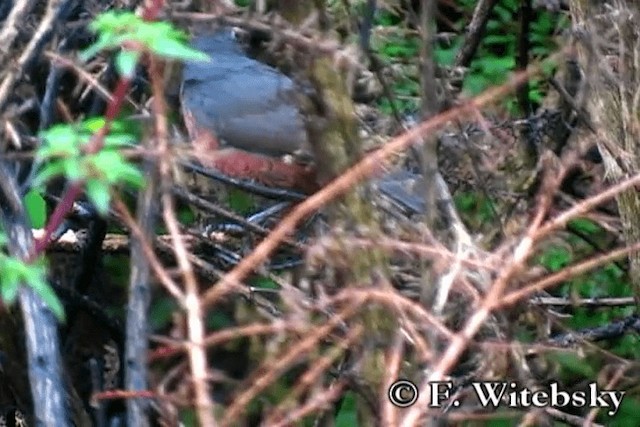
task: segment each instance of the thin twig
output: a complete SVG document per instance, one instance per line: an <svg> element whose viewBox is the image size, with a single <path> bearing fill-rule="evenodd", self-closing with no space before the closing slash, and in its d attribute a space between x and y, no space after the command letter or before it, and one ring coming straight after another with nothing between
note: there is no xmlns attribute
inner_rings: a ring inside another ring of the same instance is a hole
<svg viewBox="0 0 640 427"><path fill-rule="evenodd" d="M2 43L0 47L0 64L8 64L8 55L18 34L19 34L18 27L22 25L26 18L37 2L34 0L18 0L13 6L13 7L2 26L2 31L0 31L0 39Z"/></svg>
<svg viewBox="0 0 640 427"><path fill-rule="evenodd" d="M208 368L204 345L204 318L203 309L200 302L197 281L191 264L188 258L188 253L176 215L175 203L170 192L172 181L172 175L171 150L169 146L169 140L167 114L167 108L163 95L163 83L159 65L154 57L149 57L149 68L154 96L154 105L156 124L155 131L158 149L161 154L159 167L162 192L160 198L164 222L173 240L175 256L185 283L185 310L186 308L189 341L188 346L191 374L194 386L195 402L200 425L214 427L218 424L213 415L213 404L211 398L208 381Z"/></svg>
<svg viewBox="0 0 640 427"><path fill-rule="evenodd" d="M58 18L59 14L65 9L66 5L70 0L50 0L48 4L46 13L40 23L37 30L26 47L15 65L15 68L11 69L8 73L0 86L0 111L4 108L12 91L16 82L23 74L27 65L38 55L47 39L55 27L55 22Z"/></svg>

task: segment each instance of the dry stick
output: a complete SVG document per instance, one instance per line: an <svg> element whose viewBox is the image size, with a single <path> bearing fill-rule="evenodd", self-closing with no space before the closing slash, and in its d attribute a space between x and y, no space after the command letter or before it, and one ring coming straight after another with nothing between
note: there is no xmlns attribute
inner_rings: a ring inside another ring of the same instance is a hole
<svg viewBox="0 0 640 427"><path fill-rule="evenodd" d="M376 302L388 306L392 309L401 309L411 313L419 319L423 327L431 326L440 334L448 339L452 339L454 335L444 324L417 302L411 300L395 292L390 292L386 290L374 289L365 289L349 288L342 291L330 299L331 304L335 304L343 302L348 304L357 305L362 301L363 303Z"/></svg>
<svg viewBox="0 0 640 427"><path fill-rule="evenodd" d="M577 264L566 268L552 275L548 276L509 294L500 299L495 301L495 308L513 303L538 291L572 277L627 255L640 249L640 243L636 243L631 246L612 251L604 255L599 255ZM580 216L599 205L614 197L618 194L630 188L640 184L640 173L580 203L549 221L539 229L536 236L538 240L558 229L565 227L569 221Z"/></svg>
<svg viewBox="0 0 640 427"><path fill-rule="evenodd" d="M26 66L35 56L40 51L43 42L53 29L59 14L69 0L50 0L48 4L46 13L34 35L18 60L14 69L11 69L0 86L0 110L3 109L14 86L17 80L22 74Z"/></svg>
<svg viewBox="0 0 640 427"><path fill-rule="evenodd" d="M290 416L286 416L286 412L292 410L286 406L299 398L313 386L324 373L327 372L336 359L343 355L346 349L350 348L361 335L364 329L362 325L357 325L351 328L345 337L336 342L330 350L324 355L310 364L308 369L296 383L292 391L288 394L280 405L273 410L271 415L264 421L263 425L274 425L285 420L293 422Z"/></svg>
<svg viewBox="0 0 640 427"><path fill-rule="evenodd" d="M640 173L616 184L606 190L577 204L546 223L539 231L543 237L557 230L565 227L568 222L584 214L593 209L597 206L613 198L618 194L630 188L640 184Z"/></svg>
<svg viewBox="0 0 640 427"><path fill-rule="evenodd" d="M389 390L392 384L400 378L400 368L404 355L403 346L405 341L400 330L395 331L394 339L386 355L385 367L386 367L383 383L384 390ZM391 402L386 394L381 394L380 398L381 412L381 425L388 426L393 426L397 424L397 409Z"/></svg>
<svg viewBox="0 0 640 427"><path fill-rule="evenodd" d="M48 52L44 52L44 56L50 59L52 63L71 69L75 72L80 79L84 81L98 93L105 100L109 102L113 102L113 98L110 92L90 73L86 71L71 60L54 52L46 51Z"/></svg>
<svg viewBox="0 0 640 427"><path fill-rule="evenodd" d="M570 414L563 412L555 408L545 408L545 411L548 415L557 420L573 426L583 426L585 421L586 420L582 417ZM592 423L588 425L591 427L606 427L601 424Z"/></svg>
<svg viewBox="0 0 640 427"><path fill-rule="evenodd" d="M344 250L373 248L384 251L405 254L431 260L443 259L450 262L456 261L468 267L480 268L495 271L497 268L489 265L483 261L478 261L468 257L453 253L447 248L434 242L432 246L423 243L402 241L395 238L381 236L373 238L351 238L347 241L342 243ZM321 254L327 248L335 248L334 241L336 237L322 237L309 246L308 253L312 253L316 251Z"/></svg>
<svg viewBox="0 0 640 427"><path fill-rule="evenodd" d="M147 361L147 355L149 351L148 332L148 316L151 292L151 263L144 253L143 245L152 238L157 223L158 169L157 162L145 158L141 165L147 178L146 187L137 194L137 205L136 212L139 226L142 236L131 238L130 258L131 270L129 278L126 331L125 354L126 359L125 386L127 390L135 391L146 390L149 386L149 377ZM127 399L126 424L144 427L149 425L148 411L149 401L141 399ZM156 144L156 139L148 137L143 143L145 148L152 149Z"/></svg>
<svg viewBox="0 0 640 427"><path fill-rule="evenodd" d="M182 291L163 267L161 262L156 256L153 248L145 238L140 228L130 213L123 201L115 196L112 203L115 209L119 213L120 218L135 237L139 240L142 249L156 277L165 288L177 301L182 308L185 308L185 297Z"/></svg>
<svg viewBox="0 0 640 427"><path fill-rule="evenodd" d="M640 241L630 246L614 250L605 255L600 255L593 257L574 265L566 267L562 270L554 274L550 275L509 293L497 300L492 305L492 310L513 304L535 293L562 282L578 275L594 269L626 256L633 252L640 251Z"/></svg>
<svg viewBox="0 0 640 427"><path fill-rule="evenodd" d="M65 426L70 425L69 415L65 403L66 394L63 379L60 371L62 366L57 322L48 309L47 305L31 286L25 286L22 282L19 291L19 301L22 314L25 339L24 343L26 354L30 390L33 400L34 422L43 426ZM5 163L0 161L0 226L7 232L7 252L17 259L28 260L34 244L33 237L27 223L27 217L15 178Z"/></svg>
<svg viewBox="0 0 640 427"><path fill-rule="evenodd" d="M242 288L241 280L266 260L278 246L282 240L294 231L297 224L321 207L326 205L334 199L346 193L357 184L370 176L376 171L390 158L398 152L403 151L416 142L419 137L429 132L434 132L448 122L465 114L488 105L506 95L541 68L532 66L527 72L517 73L506 84L486 91L481 95L471 100L465 105L451 109L421 124L390 142L376 152L371 153L343 174L332 181L325 187L302 202L274 229L272 233L255 248L253 252L246 257L231 271L215 284L204 294L203 305L209 306L237 288ZM555 61L563 52L563 50L551 57L549 61Z"/></svg>
<svg viewBox="0 0 640 427"><path fill-rule="evenodd" d="M541 198L534 217L527 231L524 236L515 248L509 262L490 286L480 306L470 317L460 332L456 333L442 356L441 361L434 368L432 372L421 384L419 388L419 398L415 406L409 409L400 425L404 427L416 426L423 410L428 411L428 404L431 399L431 384L444 379L446 373L450 371L467 347L469 343L491 314L497 301L502 297L510 281L521 271L526 267L526 262L529 258L534 248L534 244L539 240L541 235L539 231L552 203L553 190L558 188L562 177L566 173L566 169L561 169L555 177L548 173L543 182L541 189ZM545 170L552 170L550 167Z"/></svg>
<svg viewBox="0 0 640 427"><path fill-rule="evenodd" d="M431 398L430 384L444 380L444 376L453 366L467 347L468 343L482 326L491 313L493 301L499 299L511 279L524 265L532 250L534 241L532 237L536 229L536 220L516 249L511 261L500 274L491 286L480 307L471 316L461 331L455 334L440 361L434 368L432 372L421 384L419 388L419 398L415 405L409 409L400 426L407 427L416 425L423 411L427 409Z"/></svg>
<svg viewBox="0 0 640 427"><path fill-rule="evenodd" d="M2 44L0 47L0 64L7 64L7 56L13 45L15 39L19 33L18 26L22 26L25 20L26 15L31 11L37 2L33 0L18 0L18 3L14 4L11 11L3 24L3 28L0 34L0 40L2 40Z"/></svg>
<svg viewBox="0 0 640 427"><path fill-rule="evenodd" d="M47 51L43 54L57 65L68 68L74 71L80 79L86 82L89 88L93 88L105 101L113 102L113 96L96 78L73 61L54 52ZM144 109L134 101L130 96L126 96L125 100L137 111Z"/></svg>
<svg viewBox="0 0 640 427"><path fill-rule="evenodd" d="M160 154L160 162L159 166L161 186L161 194L160 199L162 207L163 219L173 240L175 256L185 283L185 296L184 300L187 317L189 343L187 345L191 372L194 388L196 411L201 426L212 427L218 425L213 415L213 405L209 390L207 360L203 343L204 337L203 312L200 302L197 281L191 264L188 258L188 252L182 236L176 215L174 201L170 192L172 176L171 151L169 145L167 110L163 93L163 82L156 58L149 56L149 67L154 95L154 104L156 123L155 135L158 140L158 150Z"/></svg>
<svg viewBox="0 0 640 427"><path fill-rule="evenodd" d="M490 13L497 2L497 0L480 0L477 4L474 10L471 21L467 27L467 31L465 35L463 44L458 53L455 60L455 66L460 66L467 67L475 54L482 38L486 24L488 21Z"/></svg>
<svg viewBox="0 0 640 427"><path fill-rule="evenodd" d="M398 314L398 321L401 325L401 332L407 337L407 341L413 345L416 351L416 356L422 363L431 362L433 358L433 352L429 350L429 346L425 339L417 329L417 323L408 318L408 313L400 305L395 302L398 300L393 297L397 296L403 298L401 293L394 288L393 284L386 279L381 279L380 284L382 288L381 292L390 296L390 303L393 304L393 308Z"/></svg>
<svg viewBox="0 0 640 427"><path fill-rule="evenodd" d="M299 342L288 347L286 354L274 361L273 365L266 369L264 373L253 381L252 385L245 391L235 398L233 403L226 410L224 420L220 423L224 426L233 425L233 423L246 408L249 403L253 399L296 361L298 361L315 348L314 347L334 329L356 313L364 301L363 297L358 302L348 305L343 309L327 320L326 323L319 327Z"/></svg>
<svg viewBox="0 0 640 427"><path fill-rule="evenodd" d="M339 380L338 382L333 384L327 389L324 392L315 394L313 398L304 405L293 410L282 422L270 425L272 427L287 427L292 425L296 425L304 418L320 409L324 409L327 405L336 400L342 395L347 384L347 380Z"/></svg>
<svg viewBox="0 0 640 427"><path fill-rule="evenodd" d="M94 89L106 101L113 102L113 97L109 91L94 77L77 64L68 58L65 57L54 52L44 52L44 55L56 64L73 70L78 76L79 78L87 83L88 87ZM141 111L144 107L138 105L128 94L125 99L136 111Z"/></svg>
<svg viewBox="0 0 640 427"><path fill-rule="evenodd" d="M536 291L552 285L574 275L591 269L632 252L640 249L640 243L635 244L628 248L624 248L565 269L561 272L550 276L522 289L503 296L504 291L511 278L522 269L532 250L534 243L546 235L597 204L613 197L620 192L640 182L640 174L621 183L594 197L589 199L570 209L544 226L540 226L542 216L546 209L542 203L536 217L525 236L517 247L510 263L493 283L481 306L466 323L462 331L455 335L451 343L445 352L440 363L435 367L433 372L420 386L420 397L415 407L411 408L400 426L407 427L415 425L421 415L421 408L425 408L430 399L430 391L429 384L436 381L441 381L465 349L469 341L476 333L493 310L505 305L514 303ZM548 204L548 197L542 202Z"/></svg>
<svg viewBox="0 0 640 427"><path fill-rule="evenodd" d="M228 341L245 337L265 335L273 335L285 332L290 332L302 334L308 331L307 329L282 320L277 320L268 324L255 323L244 326L232 327L213 333L205 337L203 345L206 347L211 347L222 344ZM170 357L171 357L186 350L184 343L175 340L160 336L153 336L152 340L166 344L165 346L154 350L149 356L149 362Z"/></svg>
<svg viewBox="0 0 640 427"><path fill-rule="evenodd" d="M535 297L528 302L533 305L556 307L574 306L576 307L580 306L585 307L610 307L634 305L637 303L636 299L633 297L605 298L576 298L578 299L555 297Z"/></svg>

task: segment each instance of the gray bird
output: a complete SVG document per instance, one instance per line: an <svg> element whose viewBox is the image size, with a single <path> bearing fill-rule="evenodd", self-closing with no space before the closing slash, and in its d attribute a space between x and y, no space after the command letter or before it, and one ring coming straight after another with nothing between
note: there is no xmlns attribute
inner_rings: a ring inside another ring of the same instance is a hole
<svg viewBox="0 0 640 427"><path fill-rule="evenodd" d="M182 108L190 135L195 140L206 135L206 149L200 152L210 159L201 158L202 163L233 177L252 179L269 186L301 189L311 191L315 188L315 175L310 165L296 162L297 159L310 159L311 151L302 117L296 101L296 87L291 79L274 68L248 57L231 30L225 28L212 34L199 36L192 41L192 46L210 55L212 62L190 62L185 65L181 93Z"/></svg>
<svg viewBox="0 0 640 427"><path fill-rule="evenodd" d="M224 28L211 34L198 36L192 40L192 46L210 55L211 62L189 62L185 64L181 92L182 109L189 132L198 152L198 161L234 178L252 179L268 186L296 189L311 192L318 188L312 164L296 163L295 159L311 158L311 149L301 113L297 103L297 88L291 79L276 69L249 57L230 29ZM420 188L421 177L408 171L397 171L377 180L376 185L381 193L398 204L409 213L422 213L424 205Z"/></svg>

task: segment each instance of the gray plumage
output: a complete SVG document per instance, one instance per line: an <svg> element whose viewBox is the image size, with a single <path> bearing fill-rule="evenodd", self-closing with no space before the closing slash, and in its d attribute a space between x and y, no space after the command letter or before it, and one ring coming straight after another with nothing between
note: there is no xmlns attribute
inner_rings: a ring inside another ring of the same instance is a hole
<svg viewBox="0 0 640 427"><path fill-rule="evenodd" d="M215 133L222 144L253 152L275 156L297 153L307 156L310 151L305 128L296 100L294 83L290 78L273 68L247 56L229 29L223 29L212 34L199 36L192 40L192 46L210 55L211 63L189 62L185 64L183 75L182 101L194 116L199 126L206 126Z"/></svg>

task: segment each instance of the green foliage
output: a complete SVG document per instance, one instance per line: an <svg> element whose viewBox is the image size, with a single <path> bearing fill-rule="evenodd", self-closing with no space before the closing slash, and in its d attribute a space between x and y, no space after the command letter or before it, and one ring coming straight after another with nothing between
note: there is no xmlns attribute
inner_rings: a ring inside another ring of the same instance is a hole
<svg viewBox="0 0 640 427"><path fill-rule="evenodd" d="M606 425L610 427L634 427L638 425L638 414L640 414L640 400L638 400L637 395L634 399L631 395L625 395L624 399L621 401L619 409L615 416L611 417L603 413L606 411L600 411L599 416L602 422L606 422Z"/></svg>
<svg viewBox="0 0 640 427"><path fill-rule="evenodd" d="M198 426L198 420L197 415L194 409L188 408L182 408L179 412L179 417L181 421L181 424L187 427L193 427Z"/></svg>
<svg viewBox="0 0 640 427"><path fill-rule="evenodd" d="M567 266L572 262L573 254L567 247L561 246L551 246L542 252L537 262L552 272L556 272Z"/></svg>
<svg viewBox="0 0 640 427"><path fill-rule="evenodd" d="M257 276L251 279L251 285L258 289L262 289L269 290L267 289L277 290L281 288L278 284L268 277Z"/></svg>
<svg viewBox="0 0 640 427"><path fill-rule="evenodd" d="M454 202L457 208L460 212L465 222L473 229L479 228L483 225L490 223L495 217L495 213L492 205L492 201L479 192L468 192L460 191L454 195Z"/></svg>
<svg viewBox="0 0 640 427"><path fill-rule="evenodd" d="M38 191L32 189L25 195L24 200L24 204L32 227L37 228L43 228L46 222L46 203L44 199Z"/></svg>
<svg viewBox="0 0 640 427"><path fill-rule="evenodd" d="M515 69L520 28L518 14L520 4L519 0L500 0L493 10L476 53L468 68L463 84L463 90L466 94L474 96L492 86L503 84ZM568 26L567 21L560 14L538 9L530 25L529 36L531 60L537 60L548 56L558 48L553 36L559 28ZM476 5L476 0L461 0L456 2L460 16L453 24L456 34L452 37L438 41L434 50L434 59L440 66L452 66L464 38L464 31ZM406 36L392 33L376 48L383 59L393 63L417 62L419 55L419 39L417 35ZM403 111L416 111L419 106L419 79L417 73L408 72L397 77L393 89L398 98L398 108ZM402 25L402 17L387 10L382 10L376 16L376 24L385 27L392 27ZM541 103L546 89L541 80L533 78L529 82L529 98L535 103ZM511 111L516 104L515 97L505 99L505 105ZM389 113L390 107L388 101L382 101L382 110ZM547 75L553 72L552 68L546 67L544 71ZM411 80L413 84L409 84L406 80Z"/></svg>
<svg viewBox="0 0 640 427"><path fill-rule="evenodd" d="M156 299L150 308L149 317L150 329L156 333L164 330L170 326L173 319L173 315L179 307L175 299L165 295L164 297Z"/></svg>
<svg viewBox="0 0 640 427"><path fill-rule="evenodd" d="M90 29L99 34L97 41L80 54L81 60L86 61L101 51L110 49L123 48L116 56L115 60L117 68L121 75L131 78L133 75L142 50L146 50L160 57L168 59L199 61L209 61L209 56L188 46L187 41L187 35L183 32L174 28L170 22L148 22L131 12L120 12L110 11L99 15L90 25Z"/></svg>
<svg viewBox="0 0 640 427"><path fill-rule="evenodd" d="M255 210L255 198L246 192L235 188L230 188L227 195L227 200L231 209L235 212L244 215L251 213Z"/></svg>
<svg viewBox="0 0 640 427"><path fill-rule="evenodd" d="M52 312L60 321L64 321L65 318L63 306L46 280L46 266L43 257L29 263L6 255L6 247L8 240L6 235L0 231L0 295L6 304L12 304L16 299L21 286L28 286L44 301Z"/></svg>
<svg viewBox="0 0 640 427"><path fill-rule="evenodd" d="M562 371L565 375L578 375L585 378L595 378L596 371L588 359L578 356L576 353L567 351L560 351L558 352L552 352L548 354L548 357L556 362L563 368Z"/></svg>
<svg viewBox="0 0 640 427"><path fill-rule="evenodd" d="M190 206L181 206L178 210L178 219L180 223L186 226L189 226L195 223L197 219L196 213L194 211Z"/></svg>
<svg viewBox="0 0 640 427"><path fill-rule="evenodd" d="M596 223L591 220L584 218L579 218L573 220L568 223L568 228L574 229L586 235L595 235L601 232L602 228Z"/></svg>
<svg viewBox="0 0 640 427"><path fill-rule="evenodd" d="M217 331L234 326L234 321L228 314L223 311L211 311L207 316L206 322L208 329L213 331Z"/></svg>
<svg viewBox="0 0 640 427"><path fill-rule="evenodd" d="M138 187L143 184L143 176L136 166L127 161L118 149L133 145L134 137L125 131L125 126L116 122L111 126L111 131L104 139L104 146L99 152L87 152L88 145L93 139L95 133L105 125L105 121L101 119L89 119L79 124L67 125L57 125L39 134L44 141L37 153L37 158L42 165L34 181L34 187L39 188L58 176L63 176L73 182L81 181L85 183L88 196L100 213L104 214L108 211L110 199L110 187L120 183L125 183Z"/></svg>
<svg viewBox="0 0 640 427"><path fill-rule="evenodd" d="M619 356L625 358L632 360L640 360L640 338L636 335L627 334L620 338L617 343L613 346L612 351Z"/></svg>
<svg viewBox="0 0 640 427"><path fill-rule="evenodd" d="M466 77L463 84L464 91L470 95L476 95L491 86L498 85L504 83L511 72L515 69L518 44L519 24L518 13L520 2L512 0L501 0L495 7L486 27L486 34L482 39L475 57L471 63ZM534 20L530 23L529 36L531 60L537 60L548 56L558 48L553 36L557 29L566 24L560 17L561 15L540 9L535 12ZM541 102L545 88L541 84L540 80L532 79L529 83L529 98L534 102ZM515 104L513 99L505 101L507 105Z"/></svg>
<svg viewBox="0 0 640 427"><path fill-rule="evenodd" d="M356 395L352 392L347 392L342 400L339 411L337 412L335 420L335 427L347 427L358 426L357 408Z"/></svg>

